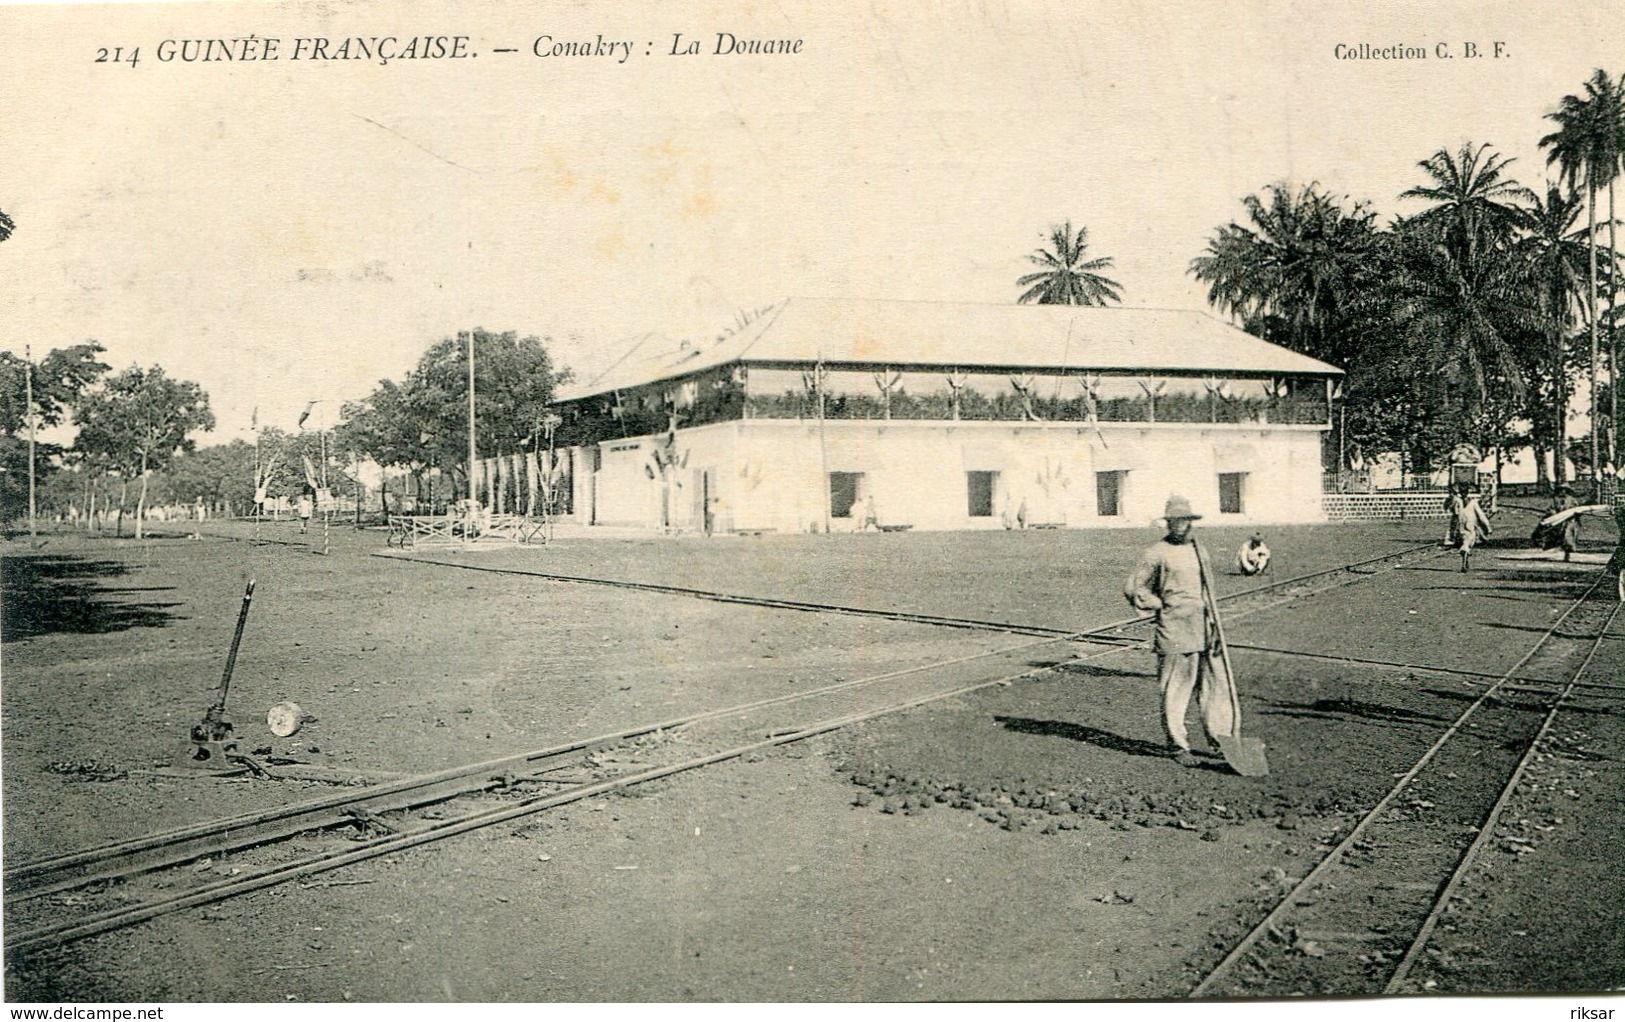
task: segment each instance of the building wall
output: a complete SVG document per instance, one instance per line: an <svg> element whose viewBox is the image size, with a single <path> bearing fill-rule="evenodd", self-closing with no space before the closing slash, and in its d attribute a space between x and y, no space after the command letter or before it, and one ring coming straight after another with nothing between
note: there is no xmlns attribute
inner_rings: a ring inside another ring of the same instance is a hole
<svg viewBox="0 0 1625 1022"><path fill-rule="evenodd" d="M668 524L684 531L704 528L704 492L709 491L715 531L817 532L825 528L830 473L847 473L859 502L847 517L829 516L826 526L834 531L856 529L868 508L877 524L931 530L1011 527L1019 523L1080 527L1141 527L1161 514L1164 502L1174 492L1190 498L1196 510L1218 523L1285 523L1324 520L1320 501L1321 427L1211 424L1103 424L1099 430L1073 423L743 420L678 431L677 466L662 477L652 455L653 439L641 438L602 444L598 471L577 474L576 521L660 528L663 494L670 506ZM1096 473L1122 473L1119 514L1101 515ZM1239 474L1240 513L1220 511L1220 474ZM991 486L978 510L992 513L971 515L969 473L987 473L977 483Z"/></svg>

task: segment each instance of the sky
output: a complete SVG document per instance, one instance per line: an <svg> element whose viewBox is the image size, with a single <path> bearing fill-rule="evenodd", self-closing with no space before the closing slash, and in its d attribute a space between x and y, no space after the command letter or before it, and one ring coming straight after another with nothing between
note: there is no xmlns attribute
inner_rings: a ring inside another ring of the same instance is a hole
<svg viewBox="0 0 1625 1022"><path fill-rule="evenodd" d="M309 400L323 425L385 378L400 379L434 341L474 326L553 338L555 360L588 376L644 333L700 339L726 328L738 313L797 295L1007 303L1051 223L1088 226L1091 256L1111 256L1128 306L1206 309L1205 292L1186 270L1217 227L1243 215L1240 199L1280 180L1369 201L1385 216L1421 208L1396 196L1424 179L1416 164L1439 149L1487 141L1537 188L1550 173L1536 142L1554 126L1543 117L1599 67L1625 73L1625 0L1568 3L1030 2L787 3L704 0L637 4L198 3L0 7L0 205L18 225L0 249L0 349L44 351L95 338L115 368L157 364L207 390L219 424L203 443L250 437L250 419L290 429ZM468 58L403 60L290 60L298 38L467 36ZM279 61L160 61L163 41L252 36L279 39ZM714 54L719 32L743 39L801 39L798 54ZM535 56L539 40L632 43L610 56ZM1338 59L1338 45L1420 48L1425 59ZM670 54L676 34L701 44L697 56Z"/></svg>

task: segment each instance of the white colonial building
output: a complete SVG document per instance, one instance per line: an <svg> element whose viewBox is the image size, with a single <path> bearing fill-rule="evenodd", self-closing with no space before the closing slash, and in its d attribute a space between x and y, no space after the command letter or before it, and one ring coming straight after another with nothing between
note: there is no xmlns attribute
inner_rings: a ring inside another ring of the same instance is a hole
<svg viewBox="0 0 1625 1022"><path fill-rule="evenodd" d="M871 522L885 528L964 529L1025 526L1145 526L1176 492L1221 524L1321 521L1321 450L1337 368L1258 339L1203 313L1186 311L795 298L770 308L740 328L705 344L644 341L601 375L560 392L556 436L565 520L582 523L719 532L844 530Z"/></svg>

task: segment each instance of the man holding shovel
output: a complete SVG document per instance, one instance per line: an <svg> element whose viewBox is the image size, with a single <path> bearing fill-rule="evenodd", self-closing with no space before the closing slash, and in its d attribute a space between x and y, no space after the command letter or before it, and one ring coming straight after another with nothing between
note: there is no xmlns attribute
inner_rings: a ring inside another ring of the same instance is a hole
<svg viewBox="0 0 1625 1022"><path fill-rule="evenodd" d="M1171 496L1165 505L1166 536L1156 544L1146 549L1125 588L1125 596L1136 609L1157 614L1154 647L1158 656L1159 680L1163 698L1163 721L1174 758L1181 766L1198 766L1202 762L1191 752L1185 719L1192 692L1200 685L1199 695L1205 731L1237 771L1252 777L1264 771L1262 746L1255 738L1244 741L1238 736L1239 712L1221 630L1208 581L1209 573L1190 531L1197 516L1186 497Z"/></svg>

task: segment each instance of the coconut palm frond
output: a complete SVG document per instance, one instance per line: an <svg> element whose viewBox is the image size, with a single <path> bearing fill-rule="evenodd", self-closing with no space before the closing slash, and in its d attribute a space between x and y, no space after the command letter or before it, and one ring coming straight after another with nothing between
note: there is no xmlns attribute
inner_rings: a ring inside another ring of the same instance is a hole
<svg viewBox="0 0 1625 1022"><path fill-rule="evenodd" d="M1026 258L1044 270L1025 275L1017 279L1017 286L1029 288L1017 298L1021 304L1059 304L1089 306L1101 306L1121 301L1122 285L1099 272L1111 268L1113 260L1108 256L1085 261L1088 244L1088 232L1085 226L1074 231L1069 220L1062 224L1052 225L1049 234L1050 249L1040 248Z"/></svg>

